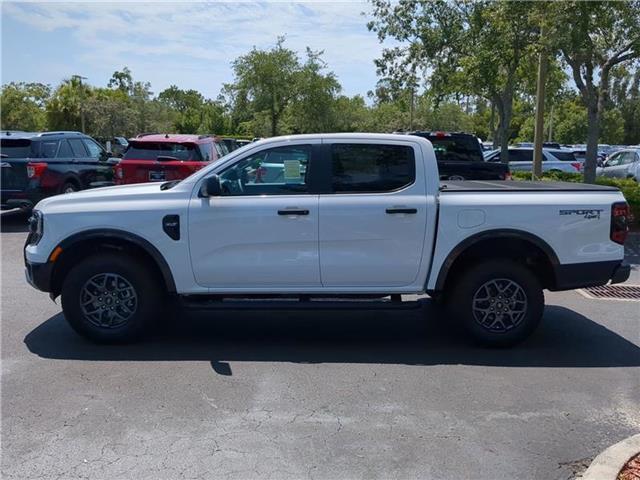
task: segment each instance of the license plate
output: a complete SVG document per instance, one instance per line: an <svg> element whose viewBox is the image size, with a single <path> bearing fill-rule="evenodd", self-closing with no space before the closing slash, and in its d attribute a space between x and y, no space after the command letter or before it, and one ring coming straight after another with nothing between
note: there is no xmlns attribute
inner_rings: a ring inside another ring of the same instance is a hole
<svg viewBox="0 0 640 480"><path fill-rule="evenodd" d="M149 174L149 181L161 181L165 180L165 172L163 171L150 171Z"/></svg>

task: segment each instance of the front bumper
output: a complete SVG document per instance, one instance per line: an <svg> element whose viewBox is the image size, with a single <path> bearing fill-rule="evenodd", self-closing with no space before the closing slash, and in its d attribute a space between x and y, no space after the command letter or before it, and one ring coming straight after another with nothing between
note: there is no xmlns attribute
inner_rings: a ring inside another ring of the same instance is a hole
<svg viewBox="0 0 640 480"><path fill-rule="evenodd" d="M25 261L25 273L28 283L35 288L44 292L51 292L51 283L53 263L49 262L43 263L37 263Z"/></svg>

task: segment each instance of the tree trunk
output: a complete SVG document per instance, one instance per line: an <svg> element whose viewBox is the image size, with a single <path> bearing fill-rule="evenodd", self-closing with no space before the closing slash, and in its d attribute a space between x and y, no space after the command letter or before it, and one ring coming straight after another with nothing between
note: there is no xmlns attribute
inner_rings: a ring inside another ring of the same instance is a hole
<svg viewBox="0 0 640 480"><path fill-rule="evenodd" d="M600 130L600 113L598 107L598 103L594 98L588 102L587 112L588 118L586 156L584 164L584 182L594 184L596 176L597 156L598 141Z"/></svg>
<svg viewBox="0 0 640 480"><path fill-rule="evenodd" d="M499 121L498 131L497 131L500 143L500 149L501 151L500 156L501 162L508 163L509 159L508 158L509 132L509 128L512 115L512 105L511 101L504 101L498 105Z"/></svg>
<svg viewBox="0 0 640 480"><path fill-rule="evenodd" d="M277 136L277 122L278 118L275 109L271 109L271 136L273 137Z"/></svg>
<svg viewBox="0 0 640 480"><path fill-rule="evenodd" d="M490 129L490 130L493 143L493 149L497 149L499 144L498 138L497 137L497 133L495 125L495 103L492 99L491 104Z"/></svg>

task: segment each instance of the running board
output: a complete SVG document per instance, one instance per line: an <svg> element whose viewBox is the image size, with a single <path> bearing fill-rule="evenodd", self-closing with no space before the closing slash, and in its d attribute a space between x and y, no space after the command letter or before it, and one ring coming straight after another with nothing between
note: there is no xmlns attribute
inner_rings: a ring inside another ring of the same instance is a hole
<svg viewBox="0 0 640 480"><path fill-rule="evenodd" d="M190 310L407 310L423 308L423 300L409 301L402 301L400 295L393 295L391 299L387 298L377 299L331 298L326 297L318 298L304 296L284 299L280 298L269 299L261 298L216 297L205 296L201 298L197 295L182 297L180 301L183 307Z"/></svg>

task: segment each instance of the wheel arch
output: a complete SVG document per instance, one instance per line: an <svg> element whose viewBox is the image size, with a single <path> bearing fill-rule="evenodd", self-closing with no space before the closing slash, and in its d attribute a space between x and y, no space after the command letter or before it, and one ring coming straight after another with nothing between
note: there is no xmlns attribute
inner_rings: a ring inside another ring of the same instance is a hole
<svg viewBox="0 0 640 480"><path fill-rule="evenodd" d="M158 249L147 240L135 234L117 229L108 229L94 229L77 233L60 242L56 248L60 248L61 252L53 265L51 276L51 292L53 296L59 295L66 275L70 269L87 256L105 250L115 250L129 252L144 261L158 273L168 293L176 293L175 282L170 267Z"/></svg>
<svg viewBox="0 0 640 480"><path fill-rule="evenodd" d="M544 288L554 288L556 281L555 271L560 262L555 252L547 242L532 233L515 229L493 229L475 234L461 241L450 251L439 270L434 291L441 292L445 290L447 282L456 276L465 265L483 258L512 258L522 262L535 272Z"/></svg>
<svg viewBox="0 0 640 480"><path fill-rule="evenodd" d="M84 190L84 184L80 176L75 173L66 173L63 177L59 184L59 189L62 193L63 188L66 183L74 183L78 188L78 190Z"/></svg>

